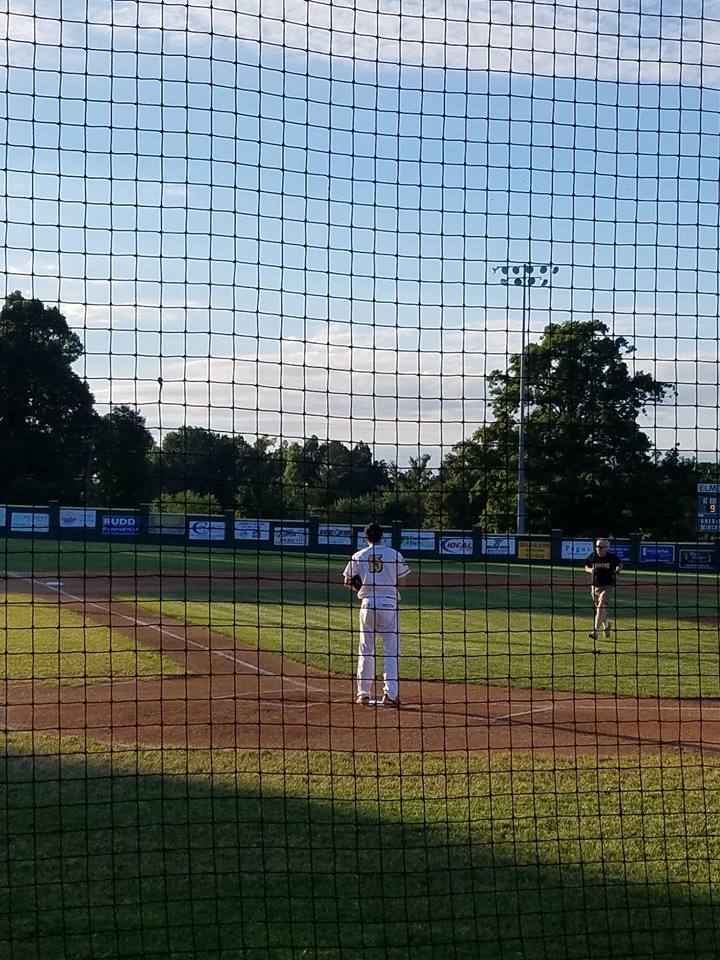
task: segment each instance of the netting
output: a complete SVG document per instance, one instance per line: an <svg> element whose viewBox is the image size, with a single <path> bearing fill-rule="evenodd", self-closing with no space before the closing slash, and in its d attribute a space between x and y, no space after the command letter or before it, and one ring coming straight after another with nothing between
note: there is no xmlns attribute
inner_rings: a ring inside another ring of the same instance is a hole
<svg viewBox="0 0 720 960"><path fill-rule="evenodd" d="M0 5L0 453L2 599L0 837L0 953L9 960L88 958L528 958L718 957L719 718L718 244L720 17L714 3L600 5L472 0L121 0L4 0Z"/></svg>

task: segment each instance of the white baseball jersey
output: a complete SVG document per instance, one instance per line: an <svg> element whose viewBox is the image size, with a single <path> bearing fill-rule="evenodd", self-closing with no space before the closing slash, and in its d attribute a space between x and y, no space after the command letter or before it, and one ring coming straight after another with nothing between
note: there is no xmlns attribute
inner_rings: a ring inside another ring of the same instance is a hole
<svg viewBox="0 0 720 960"><path fill-rule="evenodd" d="M400 596L397 588L399 579L410 574L410 569L403 556L393 548L382 544L372 544L354 554L344 570L344 576L348 578L359 575L362 580L362 586L357 594L365 606L388 609L396 607Z"/></svg>

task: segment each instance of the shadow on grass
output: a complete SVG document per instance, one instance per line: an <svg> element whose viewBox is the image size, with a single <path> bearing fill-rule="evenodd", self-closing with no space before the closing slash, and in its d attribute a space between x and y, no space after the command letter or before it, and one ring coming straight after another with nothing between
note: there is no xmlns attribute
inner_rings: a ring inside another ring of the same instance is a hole
<svg viewBox="0 0 720 960"><path fill-rule="evenodd" d="M604 880L604 864L589 856L586 865L541 865L528 843L515 843L506 826L494 848L490 838L498 826L486 820L422 823L423 792L405 809L405 822L370 800L377 785L353 778L340 799L310 798L301 776L292 781L296 795L280 793L277 774L265 783L258 773L255 786L247 773L235 788L225 780L147 773L86 758L42 759L15 752L3 760L2 774L8 892L0 904L0 953L5 960L135 957L241 960L331 957L406 960L501 958L717 958L720 947L713 901L667 880L642 886ZM354 790L365 791L365 800L353 799Z"/></svg>

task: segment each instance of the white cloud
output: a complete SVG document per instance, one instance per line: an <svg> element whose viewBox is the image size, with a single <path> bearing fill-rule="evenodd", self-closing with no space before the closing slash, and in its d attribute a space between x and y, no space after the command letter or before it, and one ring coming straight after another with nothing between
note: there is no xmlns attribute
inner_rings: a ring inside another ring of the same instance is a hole
<svg viewBox="0 0 720 960"><path fill-rule="evenodd" d="M165 46L190 52L209 52L209 40L223 37L276 46L305 55L334 56L377 64L389 63L644 82L720 85L720 19L711 17L716 4L701 5L698 0L634 12L620 9L599 9L595 0L511 0L238 0L180 0L163 3L134 0L98 3L81 0L10 0L7 11L0 16L0 39L10 39L12 49L30 43L59 46L62 25L87 22L89 29L110 29L121 48L133 50L132 35L141 26L147 41L151 32L161 34ZM63 36L63 46L88 44L84 30Z"/></svg>
<svg viewBox="0 0 720 960"><path fill-rule="evenodd" d="M257 354L231 357L192 357L163 361L161 405L157 378L128 376L127 358L119 358L115 370L90 382L99 407L112 402L138 404L152 429L166 431L189 423L252 437L260 432L295 440L312 434L354 443L362 440L373 445L377 456L404 461L420 448L433 450L438 463L440 454L477 427L486 418L485 373L489 371L487 347L498 358L507 351L503 334L449 332L443 339L442 350L426 352L417 349L419 331L330 323L325 337L306 341L291 339L263 343Z"/></svg>

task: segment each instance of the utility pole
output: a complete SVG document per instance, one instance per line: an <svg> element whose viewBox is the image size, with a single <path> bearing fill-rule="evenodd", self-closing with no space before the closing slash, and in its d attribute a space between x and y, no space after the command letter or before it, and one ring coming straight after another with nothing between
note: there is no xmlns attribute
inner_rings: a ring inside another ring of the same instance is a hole
<svg viewBox="0 0 720 960"><path fill-rule="evenodd" d="M517 499L516 533L521 536L527 533L526 501L525 496L525 450L526 336L529 331L529 289L533 287L549 287L554 276L559 272L559 268L551 264L507 263L493 268L493 272L499 275L499 281L502 286L522 287L521 338L519 381Z"/></svg>

